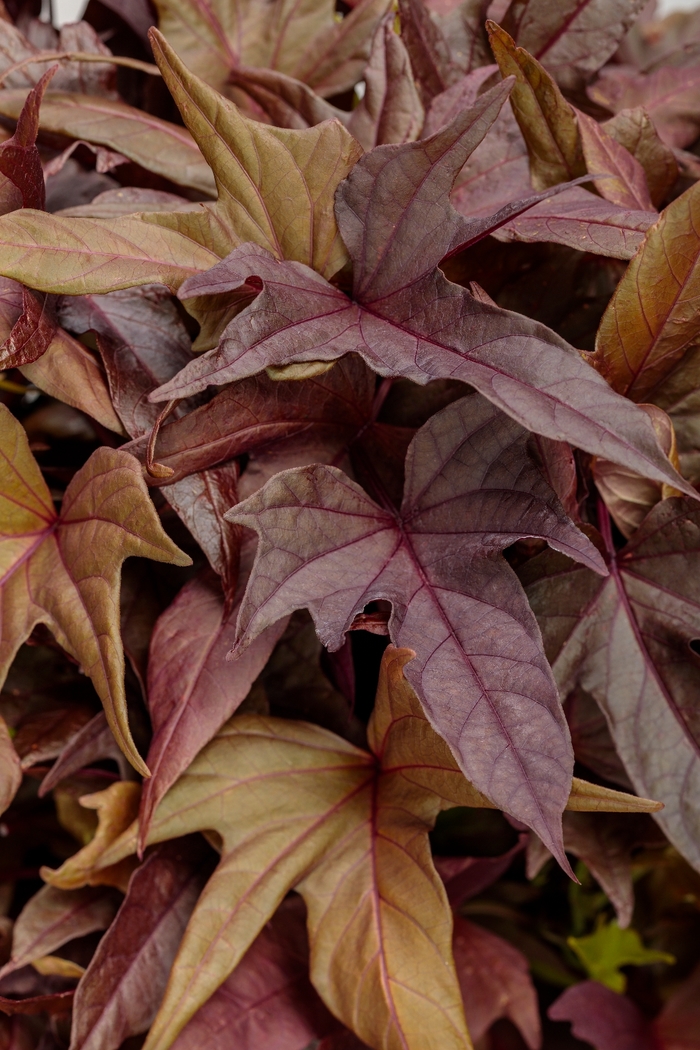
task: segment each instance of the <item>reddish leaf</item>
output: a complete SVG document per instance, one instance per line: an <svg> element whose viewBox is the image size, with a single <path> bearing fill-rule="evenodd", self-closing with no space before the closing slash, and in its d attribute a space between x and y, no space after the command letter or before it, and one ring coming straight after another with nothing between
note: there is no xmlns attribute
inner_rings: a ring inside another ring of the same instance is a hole
<svg viewBox="0 0 700 1050"><path fill-rule="evenodd" d="M148 391L185 366L191 358L190 340L165 289L153 286L99 295L64 297L59 302L58 310L62 325L79 335L91 331L100 337L100 349L109 380L113 403L128 433L134 437L151 428L158 412L146 400Z"/></svg>
<svg viewBox="0 0 700 1050"><path fill-rule="evenodd" d="M594 981L585 981L566 990L549 1009L548 1016L554 1021L571 1021L574 1036L592 1044L596 1050L656 1050L656 1044L649 1023L631 1000Z"/></svg>
<svg viewBox="0 0 700 1050"><path fill-rule="evenodd" d="M58 66L54 66L41 77L35 88L31 89L17 120L17 127L13 136L0 145L0 172L14 183L21 193L23 206L27 208L43 209L45 202L45 189L44 176L39 152L36 146L36 140L39 128L39 112L43 95Z"/></svg>
<svg viewBox="0 0 700 1050"><path fill-rule="evenodd" d="M69 706L58 706L30 714L18 723L14 740L15 749L20 757L23 770L41 762L56 758L91 718L95 710L91 705L81 704L74 704Z"/></svg>
<svg viewBox="0 0 700 1050"><path fill-rule="evenodd" d="M111 927L102 939L76 992L71 1040L71 1050L116 1050L125 1039L148 1028L158 1008L172 963L187 922L211 870L210 853L198 837L193 836L160 846L151 853L132 877L123 903Z"/></svg>
<svg viewBox="0 0 700 1050"><path fill-rule="evenodd" d="M460 70L454 66L448 44L436 21L431 18L430 13L421 0L399 0L399 8L402 32L401 36L409 55L413 72L420 86L424 102L427 103L442 92L459 77Z"/></svg>
<svg viewBox="0 0 700 1050"><path fill-rule="evenodd" d="M687 979L670 998L655 1021L653 1026L656 1037L664 1050L696 1050L700 1043L700 1015L699 1002L700 968L696 967Z"/></svg>
<svg viewBox="0 0 700 1050"><path fill-rule="evenodd" d="M644 0L565 0L561 2L544 2L540 0L512 0L502 23L505 30L547 68L564 88L573 89L581 86L610 58L644 4Z"/></svg>
<svg viewBox="0 0 700 1050"><path fill-rule="evenodd" d="M662 142L657 133L651 120L643 107L620 110L615 117L603 124L604 130L638 160L644 171L651 199L655 207L659 206L665 199L678 178L678 165L671 149Z"/></svg>
<svg viewBox="0 0 700 1050"><path fill-rule="evenodd" d="M173 1050L228 1050L233 1044L243 1050L304 1050L312 1040L320 1038L338 1027L338 1022L328 1011L311 985L308 975L309 957L305 921L305 909L301 898L294 896L284 901L273 918L267 923L233 973L196 1014L172 1044Z"/></svg>
<svg viewBox="0 0 700 1050"><path fill-rule="evenodd" d="M592 696L578 687L567 696L564 707L571 734L576 759L605 780L612 782L627 790L631 790L631 783L619 758L604 715Z"/></svg>
<svg viewBox="0 0 700 1050"><path fill-rule="evenodd" d="M630 210L612 202L604 200L581 187L576 187L565 191L553 199L544 201L527 212L504 225L497 235L503 239L513 239L527 242L550 241L567 245L575 249L613 258L631 259L642 243L646 232L658 218L655 211Z"/></svg>
<svg viewBox="0 0 700 1050"><path fill-rule="evenodd" d="M284 472L230 513L230 519L260 532L257 560L241 609L238 634L244 645L295 608L309 607L324 645L337 649L352 619L372 598L390 599L394 607L389 629L394 644L411 645L418 654L407 672L434 726L454 750L467 777L494 802L537 828L563 859L557 820L568 796L571 753L560 704L527 609L509 568L496 554L520 535L539 535L600 570L600 555L571 524L526 451L527 434L476 394L440 411L419 433L408 450L404 498L400 513L379 506L339 471L325 466ZM483 517L487 507L498 505L499 523ZM517 673L518 701L515 707L509 685ZM475 433L484 436L477 455L473 441ZM506 636L508 657L502 662Z"/></svg>
<svg viewBox="0 0 700 1050"><path fill-rule="evenodd" d="M364 72L365 94L347 123L348 128L366 150L376 145L413 141L419 137L424 119L424 111L414 80L410 60L402 38L395 33L392 25L393 17L391 16L378 25L374 36L369 62Z"/></svg>
<svg viewBox="0 0 700 1050"><path fill-rule="evenodd" d="M95 331L101 337L98 342L106 368L115 407L131 437L147 435L140 445L145 447L159 410L146 399L153 387L165 381L192 359L190 339L165 289L154 286L109 294L64 298L60 310L63 323L78 332ZM178 478L164 490L169 501L204 551L213 567L223 578L227 593L234 587L238 569L238 533L223 520L223 514L236 500L237 468L233 466L214 471L210 470L183 481ZM175 414L185 413L184 405Z"/></svg>
<svg viewBox="0 0 700 1050"><path fill-rule="evenodd" d="M55 950L73 939L108 927L118 907L119 895L107 887L87 888L71 891L62 890L52 886L43 886L24 907L14 925L12 955L10 960L0 971L1 977L44 956L53 954Z"/></svg>
<svg viewBox="0 0 700 1050"><path fill-rule="evenodd" d="M69 1013L72 1007L75 991L70 990L61 992L14 999L0 995L0 1012L10 1015L32 1015L47 1013L53 1016L61 1016Z"/></svg>
<svg viewBox="0 0 700 1050"><path fill-rule="evenodd" d="M40 358L30 364L21 366L23 374L40 389L66 403L83 411L108 429L121 434L122 428L111 402L104 373L96 358L84 345L71 338L67 332L58 328L53 341ZM0 278L0 334L4 340L10 336L15 325L21 320L26 290L16 282Z"/></svg>
<svg viewBox="0 0 700 1050"><path fill-rule="evenodd" d="M51 769L44 778L39 789L40 796L45 795L63 780L85 767L95 764L106 759L112 759L118 764L121 779L127 779L129 772L129 767L110 729L104 712L98 712L76 735L65 747Z"/></svg>
<svg viewBox="0 0 700 1050"><path fill-rule="evenodd" d="M536 993L530 977L527 959L514 947L498 936L456 915L454 922L453 947L456 968L464 1001L466 1018L470 1034L475 1041L481 1039L495 1021L502 1017L508 1017L520 1031L530 1050L538 1050L541 1045L541 1030Z"/></svg>
<svg viewBox="0 0 700 1050"><path fill-rule="evenodd" d="M347 356L328 372L315 378L291 383L281 383L270 380L265 374L226 387L210 401L181 418L165 424L159 432L156 453L157 461L174 472L169 482L176 482L189 474L216 466L231 459L272 449L280 451L303 447L326 448L331 459L343 451L370 421L375 383L375 376L356 356ZM148 438L142 437L126 446L130 452L143 460ZM154 406L148 405L148 411L155 412Z"/></svg>
<svg viewBox="0 0 700 1050"><path fill-rule="evenodd" d="M50 297L43 295L39 300L25 288L22 288L23 306L22 314L14 324L10 333L0 347L0 367L7 370L29 364L37 360L48 350L55 338L58 326L50 308Z"/></svg>
<svg viewBox="0 0 700 1050"><path fill-rule="evenodd" d="M600 124L584 113L577 111L577 118L587 169L590 174L614 176L596 180L595 188L602 197L626 209L655 211L650 197L644 170L639 161Z"/></svg>

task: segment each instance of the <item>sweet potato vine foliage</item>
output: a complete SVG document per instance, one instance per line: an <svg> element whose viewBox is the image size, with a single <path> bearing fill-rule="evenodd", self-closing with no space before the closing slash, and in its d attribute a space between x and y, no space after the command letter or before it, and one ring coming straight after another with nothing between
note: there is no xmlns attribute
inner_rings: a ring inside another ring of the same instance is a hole
<svg viewBox="0 0 700 1050"><path fill-rule="evenodd" d="M659 18L638 0L344 1L90 0L83 21L54 30L33 0L8 0L0 6L0 1047L28 1050L466 1050L700 1047L700 497L700 16Z"/></svg>

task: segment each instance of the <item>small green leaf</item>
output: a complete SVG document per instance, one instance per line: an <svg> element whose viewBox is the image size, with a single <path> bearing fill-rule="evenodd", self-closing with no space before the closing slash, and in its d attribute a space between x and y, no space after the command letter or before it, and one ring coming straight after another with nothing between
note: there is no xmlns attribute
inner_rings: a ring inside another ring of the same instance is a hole
<svg viewBox="0 0 700 1050"><path fill-rule="evenodd" d="M666 952L645 948L636 930L632 929L622 929L613 920L610 924L601 926L592 934L581 938L569 937L567 942L579 958L591 979L598 981L614 991L623 994L626 988L626 976L621 972L621 967L630 965L641 966L660 962L671 964L676 962L675 957Z"/></svg>

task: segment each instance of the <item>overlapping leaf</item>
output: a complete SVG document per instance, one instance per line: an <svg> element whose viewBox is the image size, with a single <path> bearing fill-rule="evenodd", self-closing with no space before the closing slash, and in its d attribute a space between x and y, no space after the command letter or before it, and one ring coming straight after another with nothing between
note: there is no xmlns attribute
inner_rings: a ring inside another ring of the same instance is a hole
<svg viewBox="0 0 700 1050"><path fill-rule="evenodd" d="M461 774L445 742L430 728L415 694L402 674L412 652L390 648L383 659L376 705L368 730L371 751L367 753L313 724L249 715L234 716L159 804L147 839L152 844L199 829L215 829L221 837L221 861L197 903L176 959L162 1005L144 1046L164 1050L235 968L290 888L296 887L307 902L312 982L332 1012L374 1047L453 1047L465 1050L470 1046L451 949L452 918L444 889L430 857L427 835L440 809L456 805L490 805ZM97 864L107 869L135 850L139 827L134 826L101 855ZM576 805L615 805L626 796L585 800L589 785L577 783L571 801ZM86 868L79 854L51 876L53 881L69 880Z"/></svg>
<svg viewBox="0 0 700 1050"><path fill-rule="evenodd" d="M314 1040L338 1028L338 1023L325 1007L310 983L308 976L308 941L305 925L305 908L299 896L289 896L255 940L235 970L188 1023L173 1044L174 1050L197 1050L205 1044L209 1050L226 1050L234 1039L245 1050L303 1050Z"/></svg>
<svg viewBox="0 0 700 1050"><path fill-rule="evenodd" d="M165 37L193 72L219 90L224 90L231 69L241 64L274 69L304 81L324 95L332 95L353 86L360 77L369 52L370 41L376 24L387 11L387 0L362 0L338 22L334 18L334 5L328 0L307 0L301 5L295 5L286 0L277 0L263 9L250 0L241 0L231 3L214 0L196 3L191 0L158 0L159 26Z"/></svg>
<svg viewBox="0 0 700 1050"><path fill-rule="evenodd" d="M246 239L262 244L281 258L299 259L331 277L347 259L331 208L334 191L358 157L361 149L340 123L330 122L301 132L270 128L245 118L234 106L188 71L162 38L155 34L152 43L167 83L183 113L186 122L214 174L219 200L214 204L192 205L184 210L104 221L40 215L31 209L0 219L4 273L37 288L70 294L103 293L140 284L161 283L175 290L186 276L208 267Z"/></svg>
<svg viewBox="0 0 700 1050"><path fill-rule="evenodd" d="M631 68L611 66L596 83L588 88L588 93L593 100L614 113L642 106L651 119L663 142L671 146L683 148L691 144L697 136L700 121L697 115L698 100L700 96L700 70L697 66L689 68L678 68L671 66L663 66L648 74L638 72Z"/></svg>
<svg viewBox="0 0 700 1050"><path fill-rule="evenodd" d="M531 54L522 47L516 47L510 35L493 22L488 22L487 26L494 55L504 78L513 74L516 80L511 96L513 111L528 148L532 183L535 188L541 189L585 175L586 167L575 112L562 95L554 81Z"/></svg>
<svg viewBox="0 0 700 1050"><path fill-rule="evenodd" d="M128 556L141 556L182 565L190 563L163 531L147 493L137 461L125 453L105 448L98 450L75 477L64 494L60 516L56 513L50 494L28 447L27 437L4 406L0 413L2 459L0 465L0 498L3 502L2 589L3 626L0 656L3 680L18 649L37 623L47 623L62 646L79 660L100 695L112 728L126 754L137 768L145 769L133 743L127 723L123 678L124 661L119 630L118 604L120 564Z"/></svg>
<svg viewBox="0 0 700 1050"><path fill-rule="evenodd" d="M74 1009L71 1037L71 1050L116 1050L126 1038L147 1030L157 1010L180 940L198 897L212 869L212 852L195 836L157 847L134 874L119 912L99 946L78 988Z"/></svg>
<svg viewBox="0 0 700 1050"><path fill-rule="evenodd" d="M489 219L465 221L452 209L447 196L457 171L486 133L505 99L508 88L505 84L481 96L473 109L424 142L378 149L363 157L341 188L336 205L340 229L354 263L353 300L299 264L280 264L254 245L240 248L210 272L184 285L181 298L263 288L253 303L230 323L217 350L201 356L151 397L163 400L194 393L213 383L219 384L253 374L268 366L312 360L332 360L349 351L358 351L373 369L383 375L402 375L421 383L436 377L457 378L470 383L528 428L633 467L641 473L683 485L661 456L648 420L631 405L615 397L567 344L548 329L475 298L466 289L449 283L435 266L446 254L491 232L524 208L522 201Z"/></svg>

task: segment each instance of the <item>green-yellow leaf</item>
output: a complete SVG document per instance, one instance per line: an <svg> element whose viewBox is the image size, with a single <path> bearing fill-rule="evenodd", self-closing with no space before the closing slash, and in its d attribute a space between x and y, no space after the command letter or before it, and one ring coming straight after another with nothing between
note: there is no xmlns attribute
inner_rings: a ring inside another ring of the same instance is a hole
<svg viewBox="0 0 700 1050"><path fill-rule="evenodd" d="M256 242L279 258L304 263L329 278L347 262L347 255L336 225L334 206L335 191L362 154L361 147L339 121L331 120L301 131L271 127L242 116L238 108L189 71L160 33L151 31L154 56L187 125L213 171L218 191L217 204L202 206L198 212L151 214L150 222L186 232L224 256L241 243Z"/></svg>
<svg viewBox="0 0 700 1050"><path fill-rule="evenodd" d="M516 46L512 38L494 22L488 20L487 25L491 47L503 77L514 75L517 80L509 97L513 111L528 148L532 184L536 189L541 190L587 174L575 112L562 94L555 81L539 62L523 48Z"/></svg>
<svg viewBox="0 0 700 1050"><path fill-rule="evenodd" d="M161 1008L143 1050L166 1050L189 1019L234 969L253 940L291 887L305 897L309 918L312 981L332 1011L365 1042L379 1050L454 1050L469 1047L451 951L451 915L442 884L433 866L427 837L440 810L456 806L491 806L462 775L445 741L433 731L402 671L413 652L389 647L383 661L375 708L368 729L370 754L316 725L252 715L234 716L165 796L155 813L146 842L151 844L199 830L214 829L221 838L221 862L201 896L184 937ZM652 804L575 781L575 808L625 808L628 800L648 808ZM114 865L136 850L137 824L100 855L99 866ZM55 885L76 885L76 871L84 880L86 867L80 852L49 877Z"/></svg>
<svg viewBox="0 0 700 1050"><path fill-rule="evenodd" d="M60 645L76 658L90 677L104 705L110 726L124 753L140 772L148 772L136 749L129 730L124 685L124 657L119 628L119 597L121 564L130 555L183 565L191 562L166 536L149 496L137 459L122 451L99 448L75 476L64 493L60 515L55 510L51 495L31 452L24 430L4 406L0 406L0 602L2 630L0 636L0 683L5 677L17 650L38 623L47 623Z"/></svg>
<svg viewBox="0 0 700 1050"><path fill-rule="evenodd" d="M22 209L0 217L0 273L41 291L73 295L107 292L148 283L163 283L174 293L186 278L209 268L218 261L218 256L200 243L175 230L153 226L136 216L110 220L62 217L30 209Z"/></svg>
<svg viewBox="0 0 700 1050"><path fill-rule="evenodd" d="M603 984L618 993L624 993L626 986L626 977L621 971L622 967L630 965L641 966L659 963L674 964L675 958L666 952L645 948L636 930L632 928L621 929L615 920L608 924L600 927L591 935L579 938L569 936L568 943L583 964L590 978Z"/></svg>

